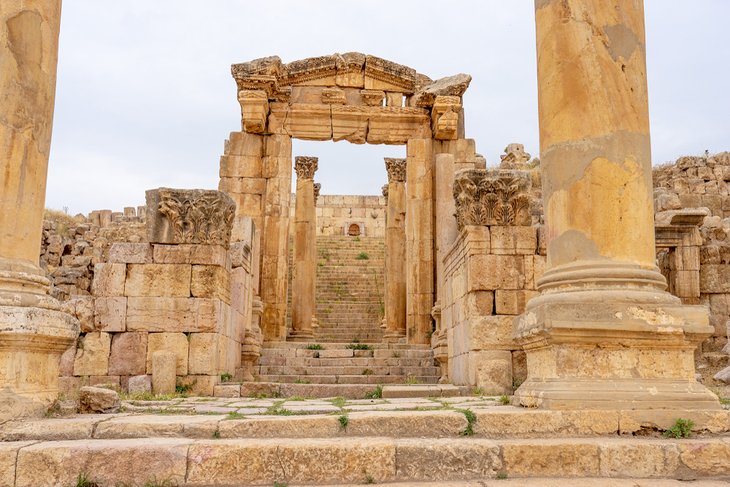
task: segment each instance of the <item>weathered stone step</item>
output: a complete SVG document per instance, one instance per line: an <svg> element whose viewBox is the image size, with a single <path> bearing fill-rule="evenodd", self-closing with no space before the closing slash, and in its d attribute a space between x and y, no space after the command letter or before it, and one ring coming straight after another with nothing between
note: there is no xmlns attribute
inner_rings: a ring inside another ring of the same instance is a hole
<svg viewBox="0 0 730 487"><path fill-rule="evenodd" d="M335 358L324 359L297 357L290 358L279 356L273 357L262 357L259 361L259 366L269 366L273 365L295 367L316 367L320 366L333 367L346 367L350 366L371 368L376 367L429 367L434 365L434 358L420 359L396 358L378 359L361 357L341 359Z"/></svg>
<svg viewBox="0 0 730 487"><path fill-rule="evenodd" d="M474 438L436 438L426 442L415 438L362 437L321 439L281 438L208 439L164 438L70 440L34 443L8 442L1 446L9 467L3 470L3 485L28 487L76 485L79 474L86 474L90 481L106 486L124 483L140 485L159 479L180 486L207 485L228 486L286 484L297 483L312 484L432 481L438 482L503 478L543 477L592 478L653 478L697 479L720 478L730 474L730 444L727 437L696 440L651 440L632 438L566 438L550 440L493 440Z"/></svg>
<svg viewBox="0 0 730 487"><path fill-rule="evenodd" d="M316 376L321 375L370 375L381 376L390 375L405 376L409 375L418 376L438 376L440 369L434 366L429 367L409 366L378 366L369 364L364 366L296 366L287 364L285 365L262 365L258 366L259 373L263 375L312 375Z"/></svg>
<svg viewBox="0 0 730 487"><path fill-rule="evenodd" d="M259 374L259 380L266 382L293 382L304 381L311 384L401 384L406 383L406 377L393 375L289 375ZM411 378L416 383L421 383L425 384L438 383L439 376L416 376Z"/></svg>
<svg viewBox="0 0 730 487"><path fill-rule="evenodd" d="M424 351L431 352L431 347L426 344L383 343L366 343L371 349L376 350ZM270 350L281 349L287 350L292 349L304 349L316 343L316 341L300 342L267 341L263 343L262 354ZM327 348L331 350L334 349L346 349L352 342L330 343Z"/></svg>

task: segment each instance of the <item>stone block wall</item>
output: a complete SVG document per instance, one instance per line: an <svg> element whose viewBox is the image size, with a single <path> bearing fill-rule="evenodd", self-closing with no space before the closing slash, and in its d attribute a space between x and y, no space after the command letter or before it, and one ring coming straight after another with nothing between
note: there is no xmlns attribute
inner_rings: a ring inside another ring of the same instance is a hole
<svg viewBox="0 0 730 487"><path fill-rule="evenodd" d="M82 385L108 384L125 391L141 392L150 389L153 353L162 350L172 352L176 358L176 375L179 386L187 385L193 394L212 395L223 374L242 377L241 360L242 344L246 341L260 343L260 332L252 324L252 303L255 291L252 273L256 271L257 261L253 247L255 228L250 218L239 217L233 226L233 201L222 193L206 192L190 195L180 190L169 190L161 196L153 197L151 208L165 208L167 213L157 212L148 222L145 242L112 242L100 262L95 262L89 298L67 301L70 310L82 318L81 335L76 345L64 353L61 364L61 388L71 396ZM197 204L205 220L194 223L194 213L184 213ZM226 212L224 219L214 214ZM207 203L195 203L207 197Z"/></svg>
<svg viewBox="0 0 730 487"><path fill-rule="evenodd" d="M361 236L384 238L385 234L385 198L381 196L351 195L320 195L316 203L316 212L317 220L316 229L317 235L327 236L346 235L351 224L357 224L360 228ZM294 235L293 223L294 219L295 197L292 195L290 212L291 220L291 227L290 234Z"/></svg>

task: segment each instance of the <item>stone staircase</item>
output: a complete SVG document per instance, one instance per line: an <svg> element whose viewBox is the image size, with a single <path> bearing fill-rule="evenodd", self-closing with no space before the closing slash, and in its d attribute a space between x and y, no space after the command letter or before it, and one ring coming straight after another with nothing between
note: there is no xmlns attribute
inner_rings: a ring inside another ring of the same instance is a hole
<svg viewBox="0 0 730 487"><path fill-rule="evenodd" d="M257 366L258 380L264 382L332 385L336 384L361 385L370 390L376 385L397 384L436 384L439 378L439 368L435 366L432 349L425 345L341 343L317 343L267 342L262 349L262 353ZM323 349L313 349L319 346Z"/></svg>
<svg viewBox="0 0 730 487"><path fill-rule="evenodd" d="M383 331L380 327L383 315L384 283L384 239L374 237L318 236L317 243L316 316L319 322L319 327L315 332L315 341L320 342L330 342L345 343L356 341L363 343L379 343L382 339Z"/></svg>

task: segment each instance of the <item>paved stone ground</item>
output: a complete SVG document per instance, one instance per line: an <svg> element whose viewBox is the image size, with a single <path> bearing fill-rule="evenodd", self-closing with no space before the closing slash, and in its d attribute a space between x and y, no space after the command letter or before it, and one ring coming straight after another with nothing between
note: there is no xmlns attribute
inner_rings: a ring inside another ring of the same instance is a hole
<svg viewBox="0 0 730 487"><path fill-rule="evenodd" d="M464 397L363 399L354 400L341 398L327 399L307 399L295 397L285 398L219 398L203 397L173 398L161 401L129 399L122 401L122 412L177 414L228 414L232 416L268 415L279 416L322 414L341 414L358 411L413 411L459 409L479 410L503 405L499 397L473 396L475 397Z"/></svg>

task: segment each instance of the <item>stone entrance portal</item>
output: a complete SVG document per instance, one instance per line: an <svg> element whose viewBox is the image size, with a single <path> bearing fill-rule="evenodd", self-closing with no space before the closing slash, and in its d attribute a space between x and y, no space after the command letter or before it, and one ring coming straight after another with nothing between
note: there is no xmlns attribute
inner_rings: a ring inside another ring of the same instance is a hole
<svg viewBox="0 0 730 487"><path fill-rule="evenodd" d="M276 55L232 66L242 112L242 131L231 133L221 159L219 188L232 196L237 203L238 214L253 217L261 247L260 278L255 290L263 302L262 330L266 341L286 340L287 289L292 159L291 139L347 141L354 143L407 145L405 249L408 272L406 282L405 333L409 343L428 344L434 329L432 311L440 296L435 279L436 260L443 252L435 238L453 231L433 216L436 208L454 207L450 196L454 169L472 168L477 161L474 140L465 139L462 97L472 78L464 73L434 81L411 68L373 56L359 53L345 53L306 59L285 64ZM443 175L444 191L434 191L434 168L435 160L450 173ZM436 193L446 195L443 202L435 198Z"/></svg>

